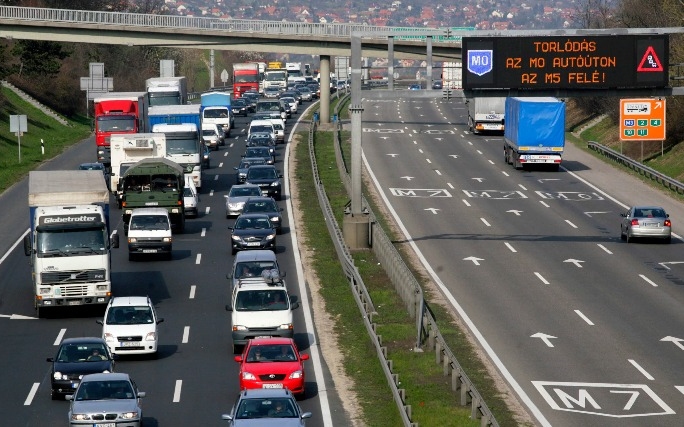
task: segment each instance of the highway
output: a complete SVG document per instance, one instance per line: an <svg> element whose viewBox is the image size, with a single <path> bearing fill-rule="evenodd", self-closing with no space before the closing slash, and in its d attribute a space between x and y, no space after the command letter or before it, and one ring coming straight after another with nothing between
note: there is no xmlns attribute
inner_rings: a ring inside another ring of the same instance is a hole
<svg viewBox="0 0 684 427"><path fill-rule="evenodd" d="M229 313L225 309L229 294L227 274L232 263L228 227L233 221L225 218L224 196L235 181L234 170L244 149L247 118L236 118L236 126L225 146L211 153L211 168L204 171L198 218L187 220L185 233L174 236L174 252L172 261L156 260L129 261L125 239L121 239L121 247L112 251L112 287L115 296L150 295L161 318L158 358L122 358L117 361L116 371L129 373L147 395L143 400L144 426L213 426L226 425L219 415L229 412L238 392L238 364L233 360ZM28 229L27 178L23 180L0 196L0 289L0 364L6 386L0 393L4 417L0 424L33 427L63 426L67 424L68 402L50 400L50 364L45 359L54 356L61 338L101 335L101 326L96 323L105 309L77 307L53 312L40 319L35 318L28 256L24 255L21 239ZM295 339L300 349L313 356L306 364L306 393L300 404L303 410L314 412L306 426L349 425L327 369L315 343L305 285L300 278L301 263L297 255L290 220L289 194L285 185L282 206L286 227L278 239L277 254L281 268L286 272L290 294L296 296L302 305L295 312ZM94 142L91 138L76 145L60 156L45 163L40 169L74 169L81 163L94 161ZM122 237L121 212L112 198L110 219ZM285 173L287 144L279 146L278 168ZM294 115L288 122L288 132L300 115Z"/></svg>
<svg viewBox="0 0 684 427"><path fill-rule="evenodd" d="M399 101L364 101L363 126L364 160L375 183L426 268L450 304L455 307L511 389L540 426L681 426L684 422L684 385L682 331L684 324L684 267L681 255L682 240L674 237L671 245L648 242L628 244L620 240L620 213L626 211L626 204L656 203L683 208L654 190L645 190L633 177L617 183L611 173L599 173L589 165L569 156L560 172L516 170L504 162L502 136L469 135L466 124L467 110L461 100L406 99ZM684 232L679 216L672 215L675 234ZM589 182L579 176L586 172L598 181Z"/></svg>

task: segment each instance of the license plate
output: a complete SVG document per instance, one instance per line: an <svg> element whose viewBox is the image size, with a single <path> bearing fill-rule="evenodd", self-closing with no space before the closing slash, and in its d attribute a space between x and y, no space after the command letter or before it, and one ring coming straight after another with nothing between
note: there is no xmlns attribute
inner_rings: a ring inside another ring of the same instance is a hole
<svg viewBox="0 0 684 427"><path fill-rule="evenodd" d="M260 242L248 242L247 245L248 246L252 247L255 246L259 246L260 244Z"/></svg>
<svg viewBox="0 0 684 427"><path fill-rule="evenodd" d="M645 226L650 227L658 227L661 225L658 223L645 223Z"/></svg>
<svg viewBox="0 0 684 427"><path fill-rule="evenodd" d="M141 252L146 253L155 253L158 251L155 249L145 249Z"/></svg>
<svg viewBox="0 0 684 427"><path fill-rule="evenodd" d="M257 336L254 338L271 338L271 336L265 336L261 335L263 336Z"/></svg>
<svg viewBox="0 0 684 427"><path fill-rule="evenodd" d="M122 347L134 347L138 346L138 342L122 342L120 343Z"/></svg>
<svg viewBox="0 0 684 427"><path fill-rule="evenodd" d="M115 424L116 423L97 423L99 424L94 424L94 427L116 427Z"/></svg>
<svg viewBox="0 0 684 427"><path fill-rule="evenodd" d="M70 301L69 300L68 305L81 305L81 302L77 300L75 301Z"/></svg>
<svg viewBox="0 0 684 427"><path fill-rule="evenodd" d="M486 130L500 130L502 126L498 125L484 124L483 127Z"/></svg>
<svg viewBox="0 0 684 427"><path fill-rule="evenodd" d="M264 389L281 389L283 388L283 384L263 384L262 387Z"/></svg>

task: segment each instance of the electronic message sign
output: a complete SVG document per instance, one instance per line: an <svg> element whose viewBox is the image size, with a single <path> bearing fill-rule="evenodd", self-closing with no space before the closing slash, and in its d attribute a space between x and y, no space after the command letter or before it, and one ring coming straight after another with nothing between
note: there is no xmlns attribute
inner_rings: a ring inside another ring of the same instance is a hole
<svg viewBox="0 0 684 427"><path fill-rule="evenodd" d="M514 89L599 89L632 88L662 88L668 86L668 46L669 40L667 35L637 35L603 36L582 35L584 36L516 37L464 37L462 42L463 74L463 88L467 90L495 88Z"/></svg>

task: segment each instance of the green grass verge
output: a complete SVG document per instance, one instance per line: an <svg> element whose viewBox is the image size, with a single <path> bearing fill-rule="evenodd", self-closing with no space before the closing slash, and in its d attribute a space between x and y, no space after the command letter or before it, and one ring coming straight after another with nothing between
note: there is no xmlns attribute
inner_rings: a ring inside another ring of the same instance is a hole
<svg viewBox="0 0 684 427"><path fill-rule="evenodd" d="M24 101L11 90L3 87L0 91L0 123L5 123L5 126L0 126L0 193L20 180L31 170L35 169L39 164L60 154L64 149L85 138L91 133L90 122L87 118L82 117L70 122L70 126L65 126ZM21 148L17 136L9 131L10 115L27 115L27 132L21 136ZM41 139L43 140L45 153L41 153ZM21 149L21 162L18 158ZM95 158L95 147L92 152Z"/></svg>

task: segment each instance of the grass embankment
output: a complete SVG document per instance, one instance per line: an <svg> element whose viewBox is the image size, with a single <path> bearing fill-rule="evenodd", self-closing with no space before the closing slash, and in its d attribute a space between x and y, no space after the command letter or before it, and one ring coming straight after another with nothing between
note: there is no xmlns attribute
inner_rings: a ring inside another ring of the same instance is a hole
<svg viewBox="0 0 684 427"><path fill-rule="evenodd" d="M70 126L65 126L24 101L12 91L2 86L0 101L0 123L4 124L0 129L0 192L4 191L12 185L22 179L29 171L34 169L42 162L58 155L66 148L87 137L91 132L89 119L81 116L74 121L70 121ZM10 115L27 115L27 132L21 136L21 161L19 161L19 148L17 135L9 131ZM41 154L41 139L43 140L45 153ZM95 161L95 151L92 147L93 161Z"/></svg>
<svg viewBox="0 0 684 427"><path fill-rule="evenodd" d="M394 362L394 372L399 375L400 387L406 390L406 403L412 406L412 420L422 426L477 426L480 422L470 419L470 406L460 406L458 394L451 391L451 378L443 375L441 366L436 364L434 352L414 352L416 333L415 319L410 316L400 298L371 251L358 251L352 255L379 314L373 319L388 351L388 358ZM338 319L335 328L344 352L346 373L354 380L363 409L363 419L367 426L400 426L400 420L386 380L379 364L375 350L360 319L360 314L338 261L316 198L308 197L303 202L302 216L306 229L302 231L303 237L316 254L313 267L321 281L321 293L332 318ZM501 426L518 425L465 336L451 319L449 313L437 304L429 304L439 322L441 332L494 413ZM335 160L332 132L318 131L316 135L316 155L320 175L338 223L342 223L344 207L349 199L339 175ZM311 171L307 144L301 143L297 150L297 184L301 194L315 194ZM349 134L344 131L342 136L345 158L349 158ZM341 120L346 118L346 109L342 109ZM303 133L299 137L306 142L307 135ZM379 221L386 228L386 218ZM381 211L375 206L376 215ZM390 236L395 240L402 240L395 236Z"/></svg>

